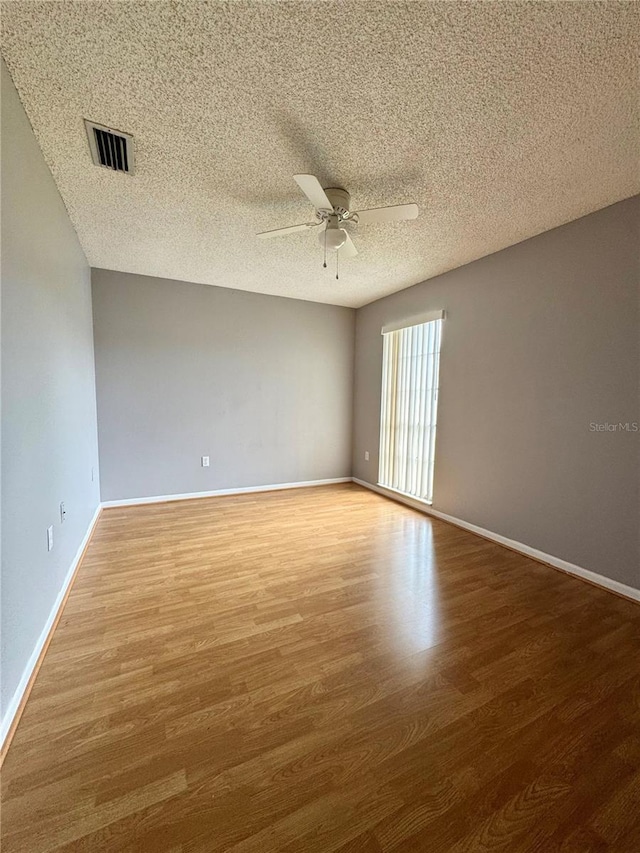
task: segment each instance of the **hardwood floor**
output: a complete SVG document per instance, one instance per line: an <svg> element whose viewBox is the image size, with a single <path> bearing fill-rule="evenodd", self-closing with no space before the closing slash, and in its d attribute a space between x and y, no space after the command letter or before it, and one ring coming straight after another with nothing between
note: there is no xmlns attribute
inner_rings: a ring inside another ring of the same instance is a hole
<svg viewBox="0 0 640 853"><path fill-rule="evenodd" d="M103 512L3 767L2 852L97 851L168 853L348 853L506 851L639 853L640 842L640 607L473 535L350 485L113 509Z"/></svg>

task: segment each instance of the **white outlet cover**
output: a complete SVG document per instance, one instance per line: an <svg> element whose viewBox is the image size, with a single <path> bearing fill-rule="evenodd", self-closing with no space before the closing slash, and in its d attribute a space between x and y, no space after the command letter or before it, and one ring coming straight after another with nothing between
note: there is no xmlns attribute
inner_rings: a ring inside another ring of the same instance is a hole
<svg viewBox="0 0 640 853"><path fill-rule="evenodd" d="M369 461L369 451L365 451L364 455L365 461Z"/></svg>
<svg viewBox="0 0 640 853"><path fill-rule="evenodd" d="M208 456L203 456L202 455L201 460L202 467L209 467L210 461L210 457Z"/></svg>
<svg viewBox="0 0 640 853"><path fill-rule="evenodd" d="M49 526L47 529L47 541L48 551L51 551L53 548L53 526Z"/></svg>

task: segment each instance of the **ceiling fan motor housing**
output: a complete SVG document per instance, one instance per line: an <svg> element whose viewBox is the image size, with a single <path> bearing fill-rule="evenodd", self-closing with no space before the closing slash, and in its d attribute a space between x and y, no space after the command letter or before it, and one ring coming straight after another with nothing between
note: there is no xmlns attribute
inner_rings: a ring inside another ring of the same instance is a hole
<svg viewBox="0 0 640 853"><path fill-rule="evenodd" d="M325 191L326 195L333 206L334 211L340 219L344 219L348 217L350 208L350 195L344 188L326 188Z"/></svg>

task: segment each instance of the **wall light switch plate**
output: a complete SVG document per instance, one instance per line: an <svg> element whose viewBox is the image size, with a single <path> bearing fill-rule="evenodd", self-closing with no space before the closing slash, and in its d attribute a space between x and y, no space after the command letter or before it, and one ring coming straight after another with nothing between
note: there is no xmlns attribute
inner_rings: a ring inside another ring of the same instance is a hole
<svg viewBox="0 0 640 853"><path fill-rule="evenodd" d="M53 548L53 526L49 526L47 529L47 543L48 551L51 551Z"/></svg>
<svg viewBox="0 0 640 853"><path fill-rule="evenodd" d="M369 451L365 451L364 455L365 461L369 461Z"/></svg>
<svg viewBox="0 0 640 853"><path fill-rule="evenodd" d="M201 459L201 463L202 467L209 467L210 463L210 459L209 456L202 456Z"/></svg>

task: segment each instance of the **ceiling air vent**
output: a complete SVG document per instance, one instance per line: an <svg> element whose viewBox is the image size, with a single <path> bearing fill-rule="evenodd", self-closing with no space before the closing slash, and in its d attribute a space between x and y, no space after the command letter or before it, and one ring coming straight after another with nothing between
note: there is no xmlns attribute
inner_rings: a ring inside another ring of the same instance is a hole
<svg viewBox="0 0 640 853"><path fill-rule="evenodd" d="M134 170L133 137L129 135L105 126L99 125L85 119L89 145L94 165L102 166L118 172L132 174Z"/></svg>

